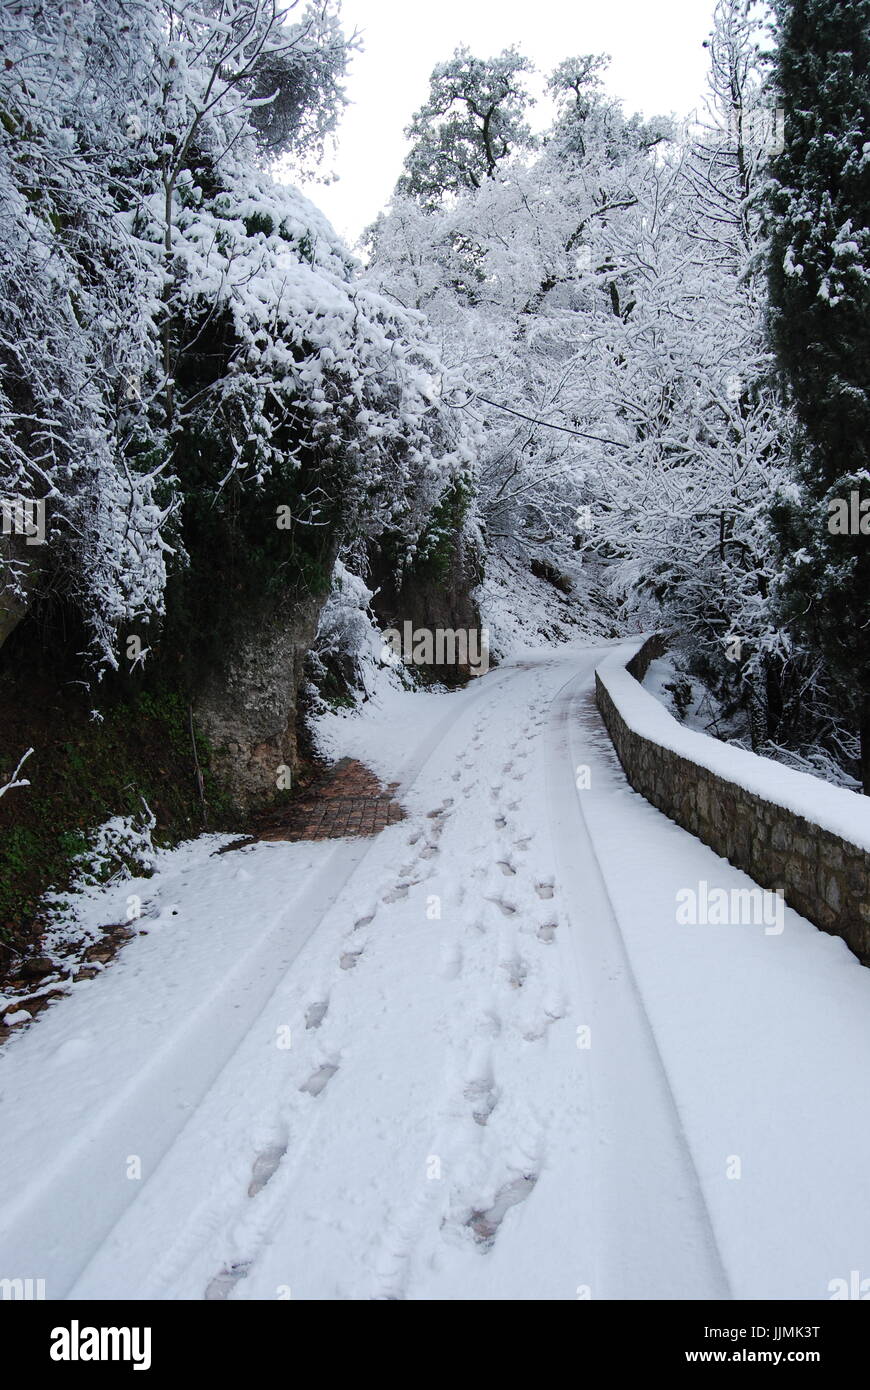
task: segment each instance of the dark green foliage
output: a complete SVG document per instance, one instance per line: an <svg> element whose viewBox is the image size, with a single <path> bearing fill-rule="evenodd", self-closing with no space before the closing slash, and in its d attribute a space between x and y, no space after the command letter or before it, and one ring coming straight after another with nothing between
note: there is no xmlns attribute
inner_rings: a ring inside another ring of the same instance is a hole
<svg viewBox="0 0 870 1390"><path fill-rule="evenodd" d="M13 659L0 679L0 767L13 766L26 735L37 749L27 763L30 786L10 793L0 801L0 944L0 972L11 962L10 942L20 952L38 933L37 907L47 886L66 887L74 858L86 848L88 832L112 816L141 813L143 796L158 818L155 840L167 844L201 831L202 817L196 782L186 698L152 674L146 687L124 678L109 678L98 696L104 718L90 719L90 707L97 697L70 681L54 684L62 665L39 676L30 666L18 673ZM238 823L210 768L211 751L205 739L196 734L197 757L203 771L210 828L233 828ZM10 639L14 657L27 631ZM76 670L73 643L68 657L70 674Z"/></svg>
<svg viewBox="0 0 870 1390"><path fill-rule="evenodd" d="M270 440L278 456L266 474L259 474L254 454L239 463L227 434L225 414L212 426L208 412L195 413L177 437L173 459L178 488L184 500L178 523L178 544L184 562L177 565L167 585L167 617L161 628L158 656L176 663L183 656L185 688L192 690L219 662L233 633L256 625L258 615L266 609L327 594L339 531L347 523L345 500L353 470L336 444L328 454L312 443L303 401L292 416L273 402ZM176 381L182 409L222 376L237 347L228 315L212 316L204 307L202 324L194 334L196 348L183 355Z"/></svg>
<svg viewBox="0 0 870 1390"><path fill-rule="evenodd" d="M439 585L447 581L455 559L458 540L463 524L467 516L472 496L471 481L466 477L458 477L446 489L434 510L421 538L414 564L415 573Z"/></svg>
<svg viewBox="0 0 870 1390"><path fill-rule="evenodd" d="M775 77L778 103L785 111L785 147L773 161L767 211L772 342L800 423L794 457L796 486L775 500L772 516L782 553L783 573L778 594L780 612L797 638L822 660L844 710L862 729L867 771L870 775L870 535L831 533L829 506L835 499L870 499L870 158L870 0L777 0L779 47Z"/></svg>

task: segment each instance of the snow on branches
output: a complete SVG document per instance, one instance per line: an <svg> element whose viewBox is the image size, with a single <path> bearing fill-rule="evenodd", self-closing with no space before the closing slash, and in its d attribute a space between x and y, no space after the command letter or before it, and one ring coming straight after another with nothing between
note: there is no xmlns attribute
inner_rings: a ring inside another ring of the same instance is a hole
<svg viewBox="0 0 870 1390"><path fill-rule="evenodd" d="M179 537L186 495L176 467L179 447L192 430L213 439L224 482L234 477L257 489L279 461L286 467L303 454L340 458L345 505L374 530L397 512L418 526L454 468L465 464L461 427L430 394L442 366L420 318L357 282L357 267L320 214L295 189L276 183L262 165L282 153L299 162L318 156L343 104L341 80L350 50L332 3L278 5L273 0L32 0L0 8L0 40L8 60L0 74L0 493L46 500L49 544L32 566L82 617L96 664L115 666L122 630L162 615L168 571L185 561ZM27 579L18 557L1 563L0 584L11 599L27 602Z"/></svg>

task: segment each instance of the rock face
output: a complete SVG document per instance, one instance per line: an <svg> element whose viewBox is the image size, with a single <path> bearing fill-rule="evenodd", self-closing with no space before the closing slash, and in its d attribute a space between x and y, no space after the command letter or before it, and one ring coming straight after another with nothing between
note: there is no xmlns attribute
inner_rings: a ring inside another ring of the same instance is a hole
<svg viewBox="0 0 870 1390"><path fill-rule="evenodd" d="M430 566L407 570L400 579L390 570L376 553L372 558L372 569L366 583L376 592L371 606L383 628L401 627L407 620L417 628L432 630L480 631L480 615L471 593L482 578L482 560L476 544L460 526L452 533L449 560L436 571ZM463 677L469 674L460 668L459 673Z"/></svg>
<svg viewBox="0 0 870 1390"><path fill-rule="evenodd" d="M870 856L863 849L725 779L629 729L603 683L596 677L598 707L630 784L660 810L751 877L764 889L781 889L788 904L827 933L841 936L863 964L870 965ZM662 639L653 637L626 667L632 675L641 680L649 661L666 649Z"/></svg>
<svg viewBox="0 0 870 1390"><path fill-rule="evenodd" d="M296 713L305 657L311 645L324 599L315 597L281 604L276 610L251 616L249 621L226 638L224 659L211 673L193 705L196 728L212 745L212 767L241 813L263 804L278 788L279 769L283 765L295 773L297 764Z"/></svg>

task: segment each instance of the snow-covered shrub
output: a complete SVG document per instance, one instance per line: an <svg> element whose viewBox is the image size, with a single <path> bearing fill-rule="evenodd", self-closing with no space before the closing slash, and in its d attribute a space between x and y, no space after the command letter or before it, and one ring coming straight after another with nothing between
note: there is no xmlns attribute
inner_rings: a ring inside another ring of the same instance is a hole
<svg viewBox="0 0 870 1390"><path fill-rule="evenodd" d="M327 662L341 662L353 676L355 684L362 685L362 664L374 655L377 637L369 607L373 595L362 579L351 573L340 560L336 563L331 591L322 610L311 656L314 670L325 671Z"/></svg>
<svg viewBox="0 0 870 1390"><path fill-rule="evenodd" d="M74 857L70 890L77 892L134 877L148 877L153 871L157 856L152 839L152 832L156 824L156 818L143 799L142 809L138 814L112 817L89 834L87 847Z"/></svg>
<svg viewBox="0 0 870 1390"><path fill-rule="evenodd" d="M383 640L370 606L374 593L339 560L334 571L332 588L322 610L316 636L307 662L318 697L346 699L367 698L383 687L406 688L413 685L413 677L408 668L392 661L385 661Z"/></svg>
<svg viewBox="0 0 870 1390"><path fill-rule="evenodd" d="M143 799L141 811L132 815L112 817L85 835L85 846L72 856L69 888L63 891L49 890L43 894L38 908L43 928L41 951L59 964L73 951L79 951L84 943L100 941L107 921L130 921L139 915L139 900L135 894L136 910L131 913L131 901L126 885L151 876L156 865L157 853L151 836L157 819Z"/></svg>

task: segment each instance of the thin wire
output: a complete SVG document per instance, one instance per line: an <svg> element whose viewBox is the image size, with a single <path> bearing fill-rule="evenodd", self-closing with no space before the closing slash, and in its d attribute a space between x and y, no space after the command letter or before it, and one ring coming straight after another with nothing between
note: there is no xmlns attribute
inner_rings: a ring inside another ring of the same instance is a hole
<svg viewBox="0 0 870 1390"><path fill-rule="evenodd" d="M478 394L472 399L477 399L499 410L538 426L548 428L586 439L627 449L632 446L624 442L583 432L572 428L538 419L491 400ZM470 402L459 408L465 408Z"/></svg>

